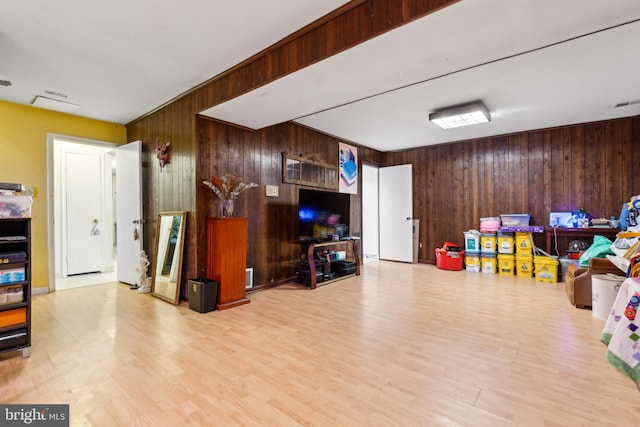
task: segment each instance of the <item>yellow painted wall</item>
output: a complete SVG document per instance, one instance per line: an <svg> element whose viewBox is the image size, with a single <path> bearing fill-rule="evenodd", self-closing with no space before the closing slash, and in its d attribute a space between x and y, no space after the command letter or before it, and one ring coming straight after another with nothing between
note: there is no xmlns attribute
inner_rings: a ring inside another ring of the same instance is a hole
<svg viewBox="0 0 640 427"><path fill-rule="evenodd" d="M47 217L47 137L49 133L122 144L126 143L126 129L124 125L94 120L38 108L0 101L0 182L20 183L36 188L32 208L32 287L37 288L48 288L48 242Z"/></svg>

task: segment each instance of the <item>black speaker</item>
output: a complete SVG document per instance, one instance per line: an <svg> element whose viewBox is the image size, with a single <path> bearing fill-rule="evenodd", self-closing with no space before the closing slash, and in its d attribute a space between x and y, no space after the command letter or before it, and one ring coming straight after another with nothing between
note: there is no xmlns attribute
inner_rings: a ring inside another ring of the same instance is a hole
<svg viewBox="0 0 640 427"><path fill-rule="evenodd" d="M197 278L188 280L188 300L190 309L202 313L213 311L216 309L218 289L218 282L214 280L205 278Z"/></svg>

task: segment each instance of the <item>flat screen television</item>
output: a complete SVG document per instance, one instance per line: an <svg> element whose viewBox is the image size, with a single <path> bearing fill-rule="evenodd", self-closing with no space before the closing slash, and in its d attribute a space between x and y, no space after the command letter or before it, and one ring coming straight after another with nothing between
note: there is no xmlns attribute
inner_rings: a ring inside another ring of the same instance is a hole
<svg viewBox="0 0 640 427"><path fill-rule="evenodd" d="M299 194L298 213L299 229L299 239L302 241L317 241L332 240L335 234L340 238L349 236L350 203L350 194L327 191L299 188Z"/></svg>

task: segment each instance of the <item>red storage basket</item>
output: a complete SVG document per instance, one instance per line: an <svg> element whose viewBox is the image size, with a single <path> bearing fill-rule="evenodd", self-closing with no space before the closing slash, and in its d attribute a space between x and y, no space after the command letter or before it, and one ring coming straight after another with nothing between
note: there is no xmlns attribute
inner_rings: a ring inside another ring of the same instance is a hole
<svg viewBox="0 0 640 427"><path fill-rule="evenodd" d="M453 251L440 248L435 248L436 260L436 264L437 268L441 269L455 271L463 270L464 250Z"/></svg>

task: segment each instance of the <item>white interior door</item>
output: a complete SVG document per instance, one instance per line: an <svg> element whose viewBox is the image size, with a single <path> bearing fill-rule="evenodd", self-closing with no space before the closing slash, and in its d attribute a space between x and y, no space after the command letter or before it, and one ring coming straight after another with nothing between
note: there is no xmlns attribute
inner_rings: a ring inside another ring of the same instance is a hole
<svg viewBox="0 0 640 427"><path fill-rule="evenodd" d="M64 211L66 238L66 254L67 274L71 275L102 271L104 265L103 256L103 236L102 229L103 195L101 190L103 173L102 162L102 155L93 153L66 152L64 158L64 172L66 193Z"/></svg>
<svg viewBox="0 0 640 427"><path fill-rule="evenodd" d="M116 156L116 243L117 277L118 281L134 285L139 285L139 275L135 268L139 265L140 252L143 248L142 205L142 179L141 162L142 144L140 140L115 148Z"/></svg>
<svg viewBox="0 0 640 427"><path fill-rule="evenodd" d="M413 258L412 183L412 165L403 165L379 168L379 226L380 241L379 250L381 259L406 262L412 262Z"/></svg>

